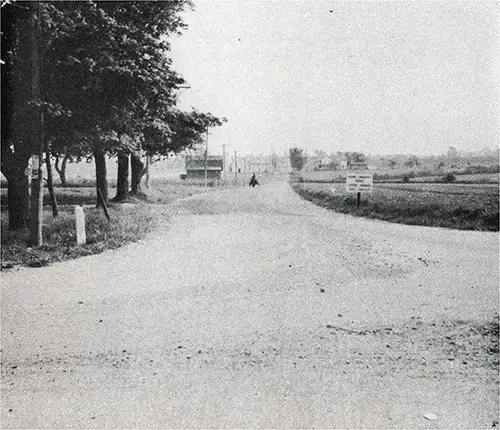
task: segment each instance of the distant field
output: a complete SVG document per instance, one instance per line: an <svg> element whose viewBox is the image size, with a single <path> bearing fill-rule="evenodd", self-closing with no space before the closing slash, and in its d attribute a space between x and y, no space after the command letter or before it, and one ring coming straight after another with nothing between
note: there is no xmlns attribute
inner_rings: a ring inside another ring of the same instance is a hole
<svg viewBox="0 0 500 430"><path fill-rule="evenodd" d="M336 170L338 171L306 171L299 173L304 182L340 182L345 181L345 178L348 171L344 170L345 171ZM475 174L456 174L456 182L473 183L489 183L498 184L500 175L497 173L479 173ZM390 176L388 179L381 179L379 180L401 182L403 175L410 174L409 171L382 171L374 170L367 172L374 175L374 179L376 180L381 177ZM432 175L418 176L423 173L414 172L415 177L410 177L410 182L441 182L445 172Z"/></svg>
<svg viewBox="0 0 500 430"><path fill-rule="evenodd" d="M319 205L339 212L407 224L445 227L449 228L473 230L499 231L499 190L498 185L480 184L375 184L372 194L362 194L360 209L356 205L356 194L345 193L345 185L340 183L333 184L321 183L296 183L292 185L296 192L303 197Z"/></svg>
<svg viewBox="0 0 500 430"><path fill-rule="evenodd" d="M461 183L383 183L379 184L375 184L375 188L391 189L421 193L433 193L459 195L463 195L467 196L472 195L498 194L499 190L499 184L489 183L482 184L480 183L469 184Z"/></svg>
<svg viewBox="0 0 500 430"><path fill-rule="evenodd" d="M489 183L498 184L500 175L497 173L480 173L476 174L456 174L456 182L463 182L484 183ZM416 177L411 179L411 182L432 182L439 181L443 175L433 175L435 176L430 176Z"/></svg>

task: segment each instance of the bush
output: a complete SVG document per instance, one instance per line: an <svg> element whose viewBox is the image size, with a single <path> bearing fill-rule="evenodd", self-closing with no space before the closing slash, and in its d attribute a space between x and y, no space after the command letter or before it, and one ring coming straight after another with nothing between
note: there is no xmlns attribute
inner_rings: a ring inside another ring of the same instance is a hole
<svg viewBox="0 0 500 430"><path fill-rule="evenodd" d="M452 172L450 172L443 176L443 182L447 183L454 182L456 179L456 175Z"/></svg>
<svg viewBox="0 0 500 430"><path fill-rule="evenodd" d="M408 174L405 174L402 179L402 182L407 183L411 182L410 181L410 178Z"/></svg>

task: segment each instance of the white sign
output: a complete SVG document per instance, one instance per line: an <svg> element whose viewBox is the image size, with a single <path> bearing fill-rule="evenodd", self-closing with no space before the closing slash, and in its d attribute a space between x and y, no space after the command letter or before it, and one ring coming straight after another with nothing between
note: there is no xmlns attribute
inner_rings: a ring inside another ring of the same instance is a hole
<svg viewBox="0 0 500 430"><path fill-rule="evenodd" d="M32 169L34 170L38 170L39 168L39 156L37 155L32 155L31 159L32 165Z"/></svg>
<svg viewBox="0 0 500 430"><path fill-rule="evenodd" d="M358 173L360 174L347 174L346 179L346 191L354 193L367 192L372 192L373 184L373 174L364 174Z"/></svg>
<svg viewBox="0 0 500 430"><path fill-rule="evenodd" d="M32 169L31 173L32 175L32 179L39 179L39 169L40 165L39 160L39 156L37 155L32 155L31 159Z"/></svg>

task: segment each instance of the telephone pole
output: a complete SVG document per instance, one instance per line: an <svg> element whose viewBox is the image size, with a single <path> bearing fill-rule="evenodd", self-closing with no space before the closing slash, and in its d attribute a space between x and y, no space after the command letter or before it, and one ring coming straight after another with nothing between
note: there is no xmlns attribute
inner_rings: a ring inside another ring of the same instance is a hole
<svg viewBox="0 0 500 430"><path fill-rule="evenodd" d="M204 182L204 186L206 189L207 185L207 177L208 159L208 128L207 126L206 133L206 142L205 157Z"/></svg>
<svg viewBox="0 0 500 430"><path fill-rule="evenodd" d="M238 152L234 151L235 161L235 179L237 182L238 178L238 174L237 157L237 153Z"/></svg>
<svg viewBox="0 0 500 430"><path fill-rule="evenodd" d="M29 241L32 246L40 247L43 243L42 229L43 209L43 172L42 168L43 164L44 138L44 115L41 105L34 117L34 126L31 133L32 159L32 173L30 215L30 236ZM32 66L32 96L34 100L39 100L41 96L41 83L42 67L40 51L41 35L41 9L40 1L37 2L37 13L33 5L33 19L34 21L31 42Z"/></svg>
<svg viewBox="0 0 500 430"><path fill-rule="evenodd" d="M227 186L227 177L226 160L226 156L225 149L226 145L224 143L223 146L223 160L224 178L225 183Z"/></svg>

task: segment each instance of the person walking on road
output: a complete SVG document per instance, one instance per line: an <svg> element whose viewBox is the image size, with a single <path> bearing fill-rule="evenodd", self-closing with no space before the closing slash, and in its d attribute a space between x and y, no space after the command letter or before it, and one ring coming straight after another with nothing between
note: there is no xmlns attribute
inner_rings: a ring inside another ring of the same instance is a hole
<svg viewBox="0 0 500 430"><path fill-rule="evenodd" d="M254 187L257 185L259 185L259 183L256 177L255 173L254 172L250 180L249 185L249 186Z"/></svg>

